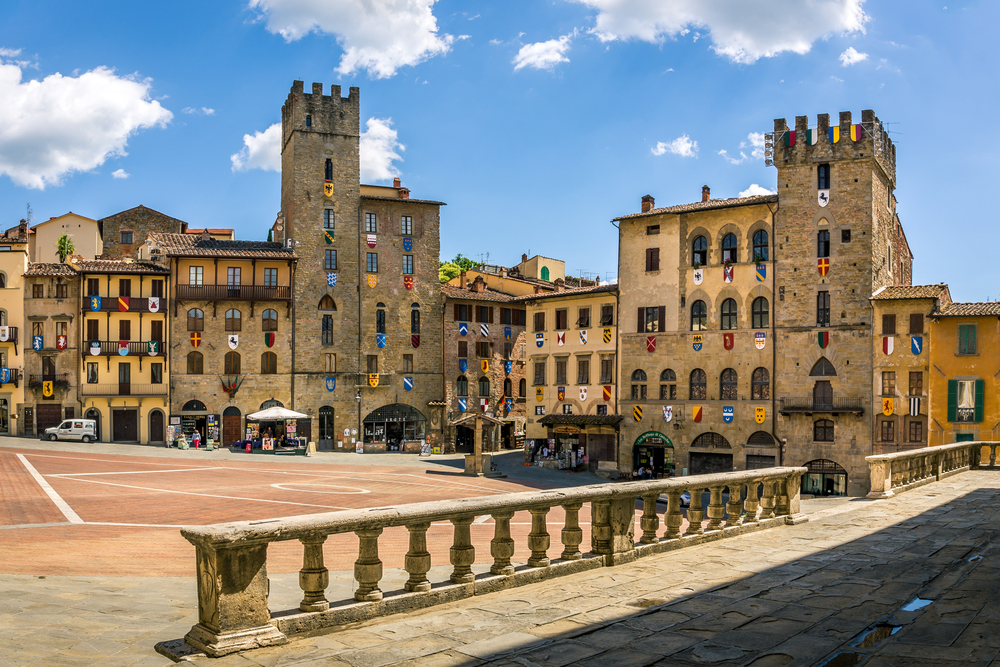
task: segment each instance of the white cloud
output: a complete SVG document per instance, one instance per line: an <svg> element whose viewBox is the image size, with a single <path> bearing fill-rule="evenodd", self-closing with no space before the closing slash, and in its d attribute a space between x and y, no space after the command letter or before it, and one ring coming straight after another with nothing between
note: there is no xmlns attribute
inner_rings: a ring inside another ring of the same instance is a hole
<svg viewBox="0 0 1000 667"><path fill-rule="evenodd" d="M17 64L0 61L0 174L6 174L17 184L25 187L43 189L49 185L59 185L65 176L74 172L91 170L101 165L110 157L127 155L125 150L129 137L141 129L165 125L173 118L171 113L149 97L150 81L130 76L117 76L112 69L100 67L76 76L50 75L41 80L22 81L22 68ZM8 49L6 55L19 53Z"/></svg>
<svg viewBox="0 0 1000 667"><path fill-rule="evenodd" d="M267 171L281 171L281 124L277 123L272 125L263 132L257 132L252 135L246 133L243 138L244 146L238 153L231 155L232 171L245 171L251 169L261 169Z"/></svg>
<svg viewBox="0 0 1000 667"><path fill-rule="evenodd" d="M249 7L263 14L268 32L279 34L288 42L295 41L312 32L334 35L344 51L337 72L344 76L363 70L375 78L392 77L400 67L415 65L429 58L449 52L455 37L438 33L437 21L431 10L437 0L284 0L249 0Z"/></svg>
<svg viewBox="0 0 1000 667"><path fill-rule="evenodd" d="M359 145L360 155L360 177L362 181L383 181L399 176L400 172L392 162L403 159L400 152L405 150L405 146L398 142L398 132L392 128L392 119L369 118L366 124L366 130L361 133ZM232 168L233 172L254 169L281 172L281 123L276 123L262 132L252 134L245 134L243 138L244 146L238 153L231 155Z"/></svg>
<svg viewBox="0 0 1000 667"><path fill-rule="evenodd" d="M515 64L515 71L525 67L532 67L538 69L551 69L560 62L570 62L565 53L569 50L571 41L576 33L572 33L552 40L524 45L518 52L512 62Z"/></svg>
<svg viewBox="0 0 1000 667"><path fill-rule="evenodd" d="M762 160L764 156L764 133L750 132L746 140L740 142L739 147L739 158L731 157L726 149L719 150L718 153L731 164L735 165L743 163L753 159ZM742 149L751 148L750 156Z"/></svg>
<svg viewBox="0 0 1000 667"><path fill-rule="evenodd" d="M125 170L120 168L111 173L114 179L125 179L129 178L130 174L128 174Z"/></svg>
<svg viewBox="0 0 1000 667"><path fill-rule="evenodd" d="M603 41L635 39L655 43L685 35L690 27L708 33L713 50L737 63L750 64L763 57L771 57L786 51L803 54L809 51L813 42L828 35L862 32L868 18L863 9L864 0L812 0L806 4L798 0L746 0L738 3L725 0L575 0L598 11L594 33Z"/></svg>
<svg viewBox="0 0 1000 667"><path fill-rule="evenodd" d="M383 181L399 176L400 172L393 163L397 160L402 161L402 157L399 152L405 150L405 146L399 143L397 131L391 127L392 123L391 119L370 118L366 123L366 129L360 136L360 176L362 181Z"/></svg>
<svg viewBox="0 0 1000 667"><path fill-rule="evenodd" d="M195 115L194 114L210 116L215 114L215 110L211 108L204 107L196 108L189 107L185 107L182 111L182 113Z"/></svg>
<svg viewBox="0 0 1000 667"><path fill-rule="evenodd" d="M659 156L669 152L684 157L696 157L698 150L698 142L690 139L689 135L685 134L669 142L658 142L651 150L653 155Z"/></svg>
<svg viewBox="0 0 1000 667"><path fill-rule="evenodd" d="M746 190L742 191L737 195L740 197L745 197L763 195L775 194L775 191L770 190L755 183L749 186Z"/></svg>
<svg viewBox="0 0 1000 667"><path fill-rule="evenodd" d="M848 47L844 52L840 54L839 59L843 67L846 67L867 60L869 56L867 53L858 52L854 47Z"/></svg>

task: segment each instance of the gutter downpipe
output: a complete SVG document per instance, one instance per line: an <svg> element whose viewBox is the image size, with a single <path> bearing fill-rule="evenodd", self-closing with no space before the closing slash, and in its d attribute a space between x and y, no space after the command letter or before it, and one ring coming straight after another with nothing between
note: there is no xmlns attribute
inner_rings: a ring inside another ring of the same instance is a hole
<svg viewBox="0 0 1000 667"><path fill-rule="evenodd" d="M621 378L619 376L618 367L620 355L621 325L620 297L621 291L620 281L621 251L621 236L622 232L620 225L616 225L611 221L612 225L618 229L618 241L616 281L616 315L618 322L615 339L614 379L615 415L619 415ZM621 420L615 426L616 444L615 448L616 468L621 474L620 463L621 434L620 436Z"/></svg>
<svg viewBox="0 0 1000 667"><path fill-rule="evenodd" d="M771 214L772 223L771 227L773 240L772 245L772 298L775 304L774 315L771 319L772 339L772 384L771 400L772 404L771 417L771 434L778 446L778 467L783 466L785 445L776 432L777 421L776 404L778 374L777 369L777 347L776 324L778 308L777 287L777 270L778 262L777 253L778 245L777 222L776 218L780 207L780 199L773 211L770 206L766 204Z"/></svg>
<svg viewBox="0 0 1000 667"><path fill-rule="evenodd" d="M358 279L356 287L358 302L357 349L357 367L358 371L357 380L358 385L357 392L357 428L358 434L354 444L357 452L357 444L361 441L363 449L362 400L362 381L365 377L362 371L362 305L361 290L362 260L361 233L363 218L363 206L359 192L358 217Z"/></svg>

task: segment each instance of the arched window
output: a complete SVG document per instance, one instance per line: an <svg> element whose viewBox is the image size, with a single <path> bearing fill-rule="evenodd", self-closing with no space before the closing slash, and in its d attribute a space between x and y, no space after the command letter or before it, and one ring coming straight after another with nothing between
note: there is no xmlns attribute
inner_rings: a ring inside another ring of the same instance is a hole
<svg viewBox="0 0 1000 667"><path fill-rule="evenodd" d="M380 302L377 304L376 317L376 334L386 334L386 323L385 304Z"/></svg>
<svg viewBox="0 0 1000 667"><path fill-rule="evenodd" d="M277 374L277 357L275 353L271 352L264 352L261 356L261 374Z"/></svg>
<svg viewBox="0 0 1000 667"><path fill-rule="evenodd" d="M261 319L261 328L263 332L278 331L278 319L276 310L272 309L265 309L262 314Z"/></svg>
<svg viewBox="0 0 1000 667"><path fill-rule="evenodd" d="M207 410L207 409L204 403L196 399L185 402L182 408L182 412L203 412Z"/></svg>
<svg viewBox="0 0 1000 667"><path fill-rule="evenodd" d="M813 405L814 409L832 409L833 405L833 397L832 386L829 381L821 380L815 383L813 394Z"/></svg>
<svg viewBox="0 0 1000 667"><path fill-rule="evenodd" d="M505 378L503 385L503 393L504 397L512 397L512 382L509 378Z"/></svg>
<svg viewBox="0 0 1000 667"><path fill-rule="evenodd" d="M810 377L820 377L837 376L835 369L830 361L826 357L821 357L813 366L810 372Z"/></svg>
<svg viewBox="0 0 1000 667"><path fill-rule="evenodd" d="M721 328L724 330L732 330L738 328L738 323L737 302L730 298L723 301L721 311Z"/></svg>
<svg viewBox="0 0 1000 667"><path fill-rule="evenodd" d="M241 355L237 352L233 351L225 355L224 362L224 373L227 375L239 375L241 372Z"/></svg>
<svg viewBox="0 0 1000 667"><path fill-rule="evenodd" d="M459 376L456 381L456 392L457 396L463 397L468 396L468 379L464 376Z"/></svg>
<svg viewBox="0 0 1000 667"><path fill-rule="evenodd" d="M708 245L705 236L699 236L693 241L692 252L692 265L697 266L705 266L707 263L707 249Z"/></svg>
<svg viewBox="0 0 1000 667"><path fill-rule="evenodd" d="M693 447L720 449L732 449L729 442L723 435L713 432L707 432L701 434L695 438L691 445Z"/></svg>
<svg viewBox="0 0 1000 667"><path fill-rule="evenodd" d="M664 369L660 375L660 400L669 400L676 399L676 373L671 369Z"/></svg>
<svg viewBox="0 0 1000 667"><path fill-rule="evenodd" d="M753 234L753 243L754 261L756 262L767 261L769 256L769 242L767 230L759 230Z"/></svg>
<svg viewBox="0 0 1000 667"><path fill-rule="evenodd" d="M814 422L814 441L823 442L834 442L834 421L826 419L821 419Z"/></svg>
<svg viewBox="0 0 1000 667"><path fill-rule="evenodd" d="M830 233L826 230L822 230L818 232L817 239L817 257L821 258L830 257Z"/></svg>
<svg viewBox="0 0 1000 667"><path fill-rule="evenodd" d="M332 160L328 157L325 162L325 180L333 180L333 169Z"/></svg>
<svg viewBox="0 0 1000 667"><path fill-rule="evenodd" d="M483 396L488 397L490 394L490 382L488 378L484 376L479 379L478 384L478 392L481 397Z"/></svg>
<svg viewBox="0 0 1000 667"><path fill-rule="evenodd" d="M660 378L661 382L676 382L676 376L675 372L671 369L666 369L660 373Z"/></svg>
<svg viewBox="0 0 1000 667"><path fill-rule="evenodd" d="M753 446L773 446L776 444L774 438L770 433L763 431L757 431L750 435L747 441L747 444Z"/></svg>
<svg viewBox="0 0 1000 667"><path fill-rule="evenodd" d="M199 352L193 351L188 353L187 358L187 374L203 374L203 355Z"/></svg>
<svg viewBox="0 0 1000 667"><path fill-rule="evenodd" d="M413 303L411 306L411 334L420 334L420 315L419 304Z"/></svg>
<svg viewBox="0 0 1000 667"><path fill-rule="evenodd" d="M758 329L769 327L769 303L765 297L757 297L752 304L752 327Z"/></svg>
<svg viewBox="0 0 1000 667"><path fill-rule="evenodd" d="M647 375L642 369L636 369L631 375L631 379L632 383L631 388L631 396L632 400L636 400L645 399L647 396L647 386L645 383L647 380Z"/></svg>
<svg viewBox="0 0 1000 667"><path fill-rule="evenodd" d="M195 308L189 310L187 314L187 325L188 331L204 331L204 315L202 310Z"/></svg>
<svg viewBox="0 0 1000 667"><path fill-rule="evenodd" d="M322 335L321 342L323 346L333 346L333 318L329 315L324 315L322 318L322 330L321 328Z"/></svg>
<svg viewBox="0 0 1000 667"><path fill-rule="evenodd" d="M754 370L752 376L752 391L751 398L757 400L764 400L769 399L769 374L766 368L761 367Z"/></svg>
<svg viewBox="0 0 1000 667"><path fill-rule="evenodd" d="M318 309L322 311L336 311L337 309L335 302L330 295L324 295L319 302Z"/></svg>
<svg viewBox="0 0 1000 667"><path fill-rule="evenodd" d="M737 400L738 394L738 376L735 370L730 368L723 370L720 376L720 400Z"/></svg>
<svg viewBox="0 0 1000 667"><path fill-rule="evenodd" d="M701 369L694 369L690 375L689 399L694 400L702 400L706 399L707 393L707 374Z"/></svg>
<svg viewBox="0 0 1000 667"><path fill-rule="evenodd" d="M722 258L723 262L729 261L735 264L738 260L737 243L737 238L735 234L729 233L724 236L722 242Z"/></svg>
<svg viewBox="0 0 1000 667"><path fill-rule="evenodd" d="M707 330L707 308L705 302L701 300L696 300L691 307L691 331L702 331Z"/></svg>
<svg viewBox="0 0 1000 667"><path fill-rule="evenodd" d="M526 379L522 378L519 382L519 397L524 398L526 397Z"/></svg>
<svg viewBox="0 0 1000 667"><path fill-rule="evenodd" d="M228 309L225 314L225 331L241 331L241 311L237 309Z"/></svg>
<svg viewBox="0 0 1000 667"><path fill-rule="evenodd" d="M541 280L545 281L549 281L550 273L548 267L542 266L540 273Z"/></svg>

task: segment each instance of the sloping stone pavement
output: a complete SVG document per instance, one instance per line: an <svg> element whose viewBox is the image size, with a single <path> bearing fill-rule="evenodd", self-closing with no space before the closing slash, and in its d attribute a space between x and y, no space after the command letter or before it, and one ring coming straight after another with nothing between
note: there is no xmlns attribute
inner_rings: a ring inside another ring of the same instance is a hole
<svg viewBox="0 0 1000 667"><path fill-rule="evenodd" d="M356 666L466 666L749 665L771 667L788 665L953 666L1000 664L1000 549L997 539L1000 473L974 470L884 501L803 501L811 521L641 559L631 564L589 572L296 639L287 645L193 663L202 667ZM0 575L0 665L170 665L152 651L156 641L181 637L195 620L193 587L189 579L37 578ZM294 607L298 594L293 574L272 578L272 607ZM338 574L328 597L338 599L350 596L349 573ZM916 597L931 601L920 609L910 610Z"/></svg>

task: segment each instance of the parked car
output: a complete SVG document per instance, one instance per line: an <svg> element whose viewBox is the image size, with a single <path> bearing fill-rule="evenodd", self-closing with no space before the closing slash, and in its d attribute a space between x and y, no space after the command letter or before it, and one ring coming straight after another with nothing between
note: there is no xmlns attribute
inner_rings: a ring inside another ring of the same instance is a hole
<svg viewBox="0 0 1000 667"><path fill-rule="evenodd" d="M97 428L96 424L96 420L88 419L73 419L69 420L64 420L59 426L46 429L44 433L44 438L52 441L63 440L80 440L85 443L97 440L96 432Z"/></svg>
<svg viewBox="0 0 1000 667"><path fill-rule="evenodd" d="M689 507L691 500L691 496L689 491L683 491L680 497L680 507Z"/></svg>

